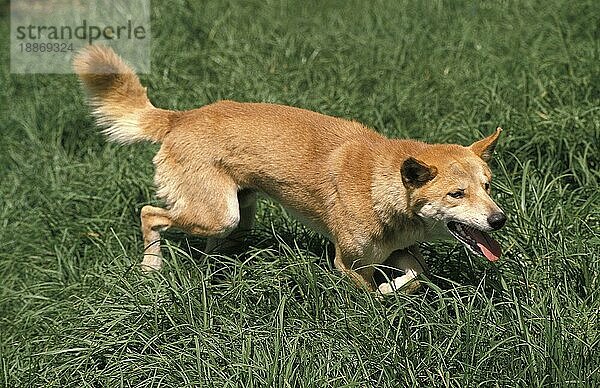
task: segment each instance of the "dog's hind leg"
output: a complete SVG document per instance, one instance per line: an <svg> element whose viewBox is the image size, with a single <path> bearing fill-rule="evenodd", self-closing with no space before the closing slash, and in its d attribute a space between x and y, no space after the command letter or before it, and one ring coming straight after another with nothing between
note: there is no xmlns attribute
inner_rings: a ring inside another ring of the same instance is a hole
<svg viewBox="0 0 600 388"><path fill-rule="evenodd" d="M173 207L168 210L150 206L145 206L141 212L142 230L144 237L145 249L144 258L141 265L144 271L159 270L162 266L162 257L160 251L160 232L170 228L176 228L193 235L210 238L224 238L237 228L240 221L240 210L237 195L237 185L227 176L216 171L211 174L207 171L205 177L205 181L211 184L206 186L180 187Z"/></svg>
<svg viewBox="0 0 600 388"><path fill-rule="evenodd" d="M162 255L160 251L160 231L166 230L172 225L172 221L167 210L160 208L147 205L142 208L141 213L141 226L144 242L144 257L141 266L143 271L148 272L155 270L159 270L162 266Z"/></svg>
<svg viewBox="0 0 600 388"><path fill-rule="evenodd" d="M236 229L228 236L224 238L211 237L207 239L206 248L206 253L211 253L217 250L223 252L229 252L238 249L243 241L246 234L252 229L255 220L256 204L256 192L249 190L240 190L237 195L239 206L240 220Z"/></svg>
<svg viewBox="0 0 600 388"><path fill-rule="evenodd" d="M400 289L407 293L411 293L417 290L420 286L419 280L417 278L420 273L424 272L424 261L417 245L414 245L406 249L394 251L384 263L385 266L399 269L403 271L404 275L395 278L387 282L380 284L378 288L382 294L388 294Z"/></svg>

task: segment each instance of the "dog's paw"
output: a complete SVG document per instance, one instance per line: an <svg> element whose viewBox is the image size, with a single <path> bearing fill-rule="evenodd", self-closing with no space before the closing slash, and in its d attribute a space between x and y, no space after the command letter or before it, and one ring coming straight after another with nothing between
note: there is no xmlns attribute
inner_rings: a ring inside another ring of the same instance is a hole
<svg viewBox="0 0 600 388"><path fill-rule="evenodd" d="M395 290L392 285L391 283L383 283L378 286L378 288L379 292L383 295L389 294L394 292Z"/></svg>
<svg viewBox="0 0 600 388"><path fill-rule="evenodd" d="M412 276L403 275L394 279L390 282L383 283L378 286L378 289L381 294L385 295L400 291L407 294L411 294L415 292L420 286L420 282Z"/></svg>
<svg viewBox="0 0 600 388"><path fill-rule="evenodd" d="M141 271L145 273L149 273L153 272L158 271L162 268L162 257L154 254L145 254L143 260L140 265Z"/></svg>
<svg viewBox="0 0 600 388"><path fill-rule="evenodd" d="M403 286L402 291L406 293L407 294L411 294L415 292L419 289L421 285L419 281L420 280L414 279Z"/></svg>

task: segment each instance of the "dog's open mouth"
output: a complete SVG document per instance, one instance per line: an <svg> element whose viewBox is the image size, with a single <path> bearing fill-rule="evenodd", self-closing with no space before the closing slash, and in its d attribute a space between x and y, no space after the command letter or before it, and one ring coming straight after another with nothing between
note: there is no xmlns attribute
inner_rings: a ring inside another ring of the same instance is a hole
<svg viewBox="0 0 600 388"><path fill-rule="evenodd" d="M491 261L496 261L501 255L502 251L500 246L497 241L493 239L490 235L485 232L461 223L451 221L447 223L448 229L452 235L470 249L474 253L485 257Z"/></svg>

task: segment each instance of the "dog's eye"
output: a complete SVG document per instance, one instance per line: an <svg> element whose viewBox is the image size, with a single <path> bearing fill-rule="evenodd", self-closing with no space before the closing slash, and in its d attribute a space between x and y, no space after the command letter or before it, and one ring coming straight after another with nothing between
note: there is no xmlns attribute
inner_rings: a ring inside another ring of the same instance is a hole
<svg viewBox="0 0 600 388"><path fill-rule="evenodd" d="M486 182L485 184L484 182L484 189L487 191L491 190L490 189L490 183Z"/></svg>
<svg viewBox="0 0 600 388"><path fill-rule="evenodd" d="M463 198L465 194L464 195L464 190L456 190L458 191L450 192L449 191L448 195L453 198Z"/></svg>

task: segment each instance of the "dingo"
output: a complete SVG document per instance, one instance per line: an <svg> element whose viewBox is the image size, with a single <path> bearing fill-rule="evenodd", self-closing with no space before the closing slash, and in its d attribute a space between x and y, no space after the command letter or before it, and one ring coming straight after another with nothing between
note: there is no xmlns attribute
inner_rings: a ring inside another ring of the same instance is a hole
<svg viewBox="0 0 600 388"><path fill-rule="evenodd" d="M501 255L501 247L486 232L501 228L506 220L506 216L490 197L491 174L486 162L490 160L501 130L467 147L453 144L427 144L420 141L389 139L358 123L301 109L274 104L222 101L188 111L172 111L155 108L148 99L146 91L133 71L110 48L91 46L78 53L74 61L74 67L88 93L94 116L110 140L125 144L146 140L163 144L154 159L157 196L166 202L166 208L144 206L141 211L141 225L145 246L142 268L147 271L161 269L160 232L172 227L207 238L208 247L215 247L234 231L247 230L253 223L257 193L262 193L279 202L292 214L335 243L335 266L359 285L386 294L402 287L410 293L419 286L417 275L423 271L423 261L418 249L418 242L452 235L474 252L494 262ZM375 267L380 264L402 270L404 275L377 286L373 278Z"/></svg>

